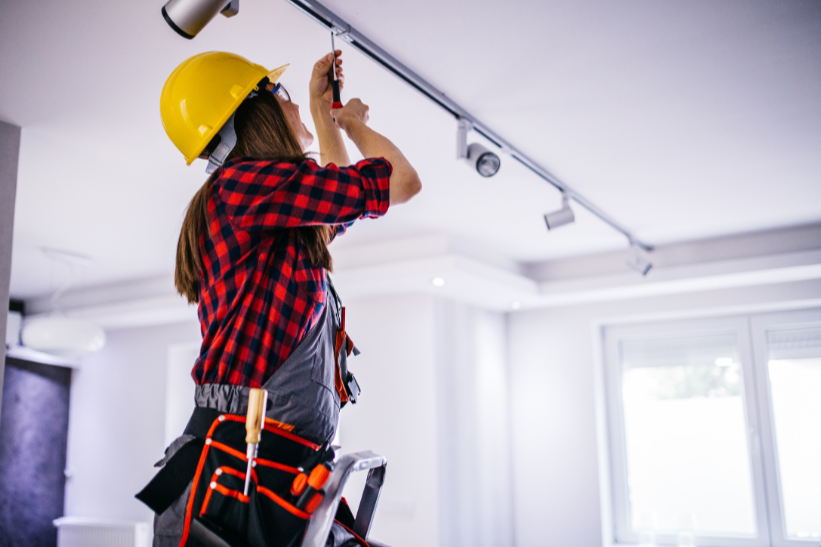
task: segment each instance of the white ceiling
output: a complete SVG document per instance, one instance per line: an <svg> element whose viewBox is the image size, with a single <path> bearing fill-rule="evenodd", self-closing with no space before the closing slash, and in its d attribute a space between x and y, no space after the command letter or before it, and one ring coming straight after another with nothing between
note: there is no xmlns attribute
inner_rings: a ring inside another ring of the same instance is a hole
<svg viewBox="0 0 821 547"><path fill-rule="evenodd" d="M325 4L645 240L657 244L821 220L821 4L816 1L586 2L416 0L402 3L373 0L328 0ZM186 57L210 49L230 50L270 67L290 61L284 81L307 116L306 82L313 62L330 49L328 32L282 0L243 0L240 14L231 20L218 17L193 41L185 41L168 28L159 13L161 4L118 0L4 2L0 24L0 119L23 127L15 222L11 294L20 298L55 290L67 273L43 256L43 246L91 255L93 264L81 270L80 284L95 284L164 273L173 269L174 249L184 207L205 177L201 163L189 169L165 136L159 119L158 96L167 74ZM507 157L497 178L483 179L455 160L455 120L344 43L347 83L342 99L360 95L371 107L371 125L394 140L418 168L425 188L410 204L391 210L385 219L360 223L335 245L336 249L424 234L443 233L507 259L530 262L623 248L625 239L577 207L577 223L548 234L540 215L559 206L559 193Z"/></svg>

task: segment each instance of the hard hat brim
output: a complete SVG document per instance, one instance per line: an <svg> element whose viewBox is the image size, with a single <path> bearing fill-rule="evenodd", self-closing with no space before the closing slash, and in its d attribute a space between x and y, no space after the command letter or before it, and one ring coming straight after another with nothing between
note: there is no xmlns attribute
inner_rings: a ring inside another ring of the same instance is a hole
<svg viewBox="0 0 821 547"><path fill-rule="evenodd" d="M201 146L192 154L190 158L186 158L186 165L190 166L194 160L198 159L202 152L215 136L222 128L225 123L234 113L239 106L257 86L258 82L253 82L246 87L239 95L235 103L229 108L221 119L214 125L213 129L204 136ZM268 72L267 77L270 83L276 83L289 66L289 63Z"/></svg>

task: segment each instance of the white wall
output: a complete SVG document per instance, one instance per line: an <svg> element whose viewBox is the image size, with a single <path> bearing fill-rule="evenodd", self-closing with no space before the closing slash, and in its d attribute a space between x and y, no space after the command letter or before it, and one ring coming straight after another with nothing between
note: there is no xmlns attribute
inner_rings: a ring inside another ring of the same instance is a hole
<svg viewBox="0 0 821 547"><path fill-rule="evenodd" d="M440 545L451 547L500 547L514 545L509 416L506 321L503 314L478 309L467 305L441 299L436 302L435 334L436 338L440 479Z"/></svg>
<svg viewBox="0 0 821 547"><path fill-rule="evenodd" d="M371 534L374 539L396 547L419 545L439 545L436 539L440 523L437 493L439 474L437 436L436 380L434 345L434 298L422 295L393 296L353 299L346 299L342 297L347 309L347 331L363 354L348 361L350 370L354 372L362 389L361 400L355 405L348 405L341 411L339 440L342 446L342 454L369 449L388 458L386 478ZM358 504L365 478L364 473L359 473L344 494L354 505Z"/></svg>
<svg viewBox="0 0 821 547"><path fill-rule="evenodd" d="M368 449L388 457L388 470L371 537L396 547L422 545L449 547L513 546L506 352L506 324L504 315L421 294L351 299L346 301L349 333L363 353L349 362L363 389L361 401L342 410L339 440L345 453ZM364 473L350 484L345 496L357 504L364 481Z"/></svg>
<svg viewBox="0 0 821 547"><path fill-rule="evenodd" d="M196 343L201 339L198 322L192 321L180 324L107 331L107 346L98 353L85 357L80 369L74 371L71 386L67 462L67 468L71 474L66 483L65 515L149 522L153 517L151 510L134 498L156 472L152 464L162 457L164 448L165 410L168 352L169 345L185 343Z"/></svg>
<svg viewBox="0 0 821 547"><path fill-rule="evenodd" d="M695 316L715 309L760 309L775 306L786 306L821 297L821 280L752 287L519 312L510 315L508 321L513 443L513 471L516 543L520 547L549 545L573 547L596 546L609 543L608 510L602 510L600 492L607 492L607 477L600 476L596 382L599 342L597 324L618 321L629 316L651 320L665 316Z"/></svg>
<svg viewBox="0 0 821 547"><path fill-rule="evenodd" d="M166 380L164 445L168 446L178 437L182 435L196 406L194 398L192 394L195 388L195 384L191 375L192 365L198 358L201 346L201 339L193 343L174 344L168 347L167 356L167 369Z"/></svg>

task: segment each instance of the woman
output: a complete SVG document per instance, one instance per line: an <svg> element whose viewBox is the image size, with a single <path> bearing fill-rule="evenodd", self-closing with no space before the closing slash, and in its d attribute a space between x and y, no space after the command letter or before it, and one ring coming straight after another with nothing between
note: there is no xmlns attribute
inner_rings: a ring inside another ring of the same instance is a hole
<svg viewBox="0 0 821 547"><path fill-rule="evenodd" d="M340 50L316 62L310 82L310 108L319 141L321 166L305 154L314 138L300 119L300 110L277 81L286 67L271 72L236 55L211 51L188 59L173 72L162 91L161 108L165 130L190 165L196 157L208 158L210 177L193 198L186 213L179 240L175 281L178 291L197 304L203 335L202 350L193 370L197 408L184 435L172 443L159 465L164 468L138 497L156 511L154 546L195 545L199 521L226 537L250 545L297 545L308 515L289 491L300 468L307 471L334 458L329 446L336 430L340 405L356 394L344 362L353 345L345 337L341 307L326 272L333 269L328 244L357 219L384 216L389 206L406 202L422 189L419 177L405 157L390 141L367 126L369 108L356 98L332 112L331 69L344 84ZM244 419L250 387L268 390L267 418L249 496L243 494L238 470L244 479ZM351 166L340 132L344 131L366 159ZM354 536L339 526L334 526L335 545Z"/></svg>

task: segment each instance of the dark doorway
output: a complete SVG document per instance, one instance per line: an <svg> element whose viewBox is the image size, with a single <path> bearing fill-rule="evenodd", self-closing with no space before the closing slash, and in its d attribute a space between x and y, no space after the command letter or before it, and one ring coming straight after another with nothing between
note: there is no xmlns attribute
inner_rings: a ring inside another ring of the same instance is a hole
<svg viewBox="0 0 821 547"><path fill-rule="evenodd" d="M63 515L67 434L71 369L7 358L5 367L0 425L0 547L56 547L57 532L51 521Z"/></svg>

